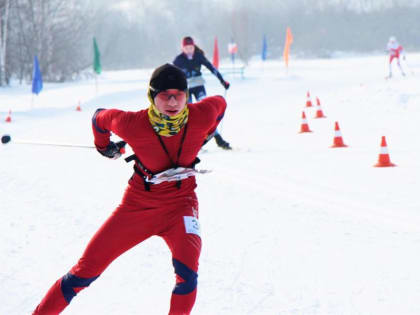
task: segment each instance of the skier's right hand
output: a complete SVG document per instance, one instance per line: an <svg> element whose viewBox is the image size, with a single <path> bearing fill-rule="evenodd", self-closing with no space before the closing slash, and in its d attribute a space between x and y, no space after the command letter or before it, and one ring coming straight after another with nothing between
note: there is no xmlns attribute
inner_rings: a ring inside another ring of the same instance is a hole
<svg viewBox="0 0 420 315"><path fill-rule="evenodd" d="M102 155L108 158L112 159L116 159L120 157L121 155L125 153L125 148L126 142L122 141L115 143L111 141L110 142L106 148L101 149L97 147L97 151Z"/></svg>
<svg viewBox="0 0 420 315"><path fill-rule="evenodd" d="M221 83L226 90L229 89L230 85L230 83L226 81L222 80L224 81L221 81Z"/></svg>

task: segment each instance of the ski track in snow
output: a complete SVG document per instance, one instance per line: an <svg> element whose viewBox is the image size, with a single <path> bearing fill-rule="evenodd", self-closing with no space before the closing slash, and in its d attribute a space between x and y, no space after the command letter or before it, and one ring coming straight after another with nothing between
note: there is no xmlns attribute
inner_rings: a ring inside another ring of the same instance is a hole
<svg viewBox="0 0 420 315"><path fill-rule="evenodd" d="M203 240L197 300L192 314L393 314L420 314L420 231L420 202L418 196L420 168L420 145L418 139L420 54L407 55L412 67L404 79L395 70L392 80L383 80L387 59L381 56L315 60L297 60L292 63L288 76L280 62L253 63L247 68L244 81L237 77L226 77L232 84L227 93L228 106L221 133L236 150L223 152L211 141L200 155L202 162L196 168L214 171L197 179ZM122 160L108 161L91 149L61 148L11 144L0 146L0 225L2 266L0 276L2 293L0 314L29 314L56 279L67 272L80 256L89 239L120 201L133 167ZM0 132L12 134L12 139L92 144L90 118L97 107L136 110L147 107L146 89L151 69L126 71L106 72L100 77L98 94L92 81L61 84L47 84L32 108L28 85L0 89ZM78 295L63 314L166 314L174 280L169 251L161 239L153 237L120 257L87 289ZM382 134L386 136L392 162L398 165L394 168L375 168ZM315 96L320 98L326 119L313 119L316 108L304 108L308 89L315 105ZM346 148L332 149L335 121L339 122ZM215 78L206 75L208 95L223 94L223 90ZM306 112L312 134L299 134L302 109ZM12 109L12 124L3 123L9 109ZM82 112L74 111L80 101Z"/></svg>

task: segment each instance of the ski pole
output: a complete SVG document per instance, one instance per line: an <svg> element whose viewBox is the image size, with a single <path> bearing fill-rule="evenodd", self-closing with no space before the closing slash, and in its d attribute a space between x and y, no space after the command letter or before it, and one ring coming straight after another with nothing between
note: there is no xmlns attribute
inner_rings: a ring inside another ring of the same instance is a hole
<svg viewBox="0 0 420 315"><path fill-rule="evenodd" d="M69 147L84 148L95 149L95 146L87 145L75 144L65 143L61 143L41 142L27 141L17 140L13 140L13 142L11 143L18 144L38 145L54 146ZM2 144L6 144L12 141L11 136L9 135L2 135L1 140Z"/></svg>
<svg viewBox="0 0 420 315"><path fill-rule="evenodd" d="M407 61L406 56L403 60L406 67L413 76L415 75L415 74L412 68Z"/></svg>
<svg viewBox="0 0 420 315"><path fill-rule="evenodd" d="M221 133L223 130L223 120L224 122L223 118L220 123L220 127L219 129ZM226 101L227 93L227 89L225 89L224 94L224 98Z"/></svg>

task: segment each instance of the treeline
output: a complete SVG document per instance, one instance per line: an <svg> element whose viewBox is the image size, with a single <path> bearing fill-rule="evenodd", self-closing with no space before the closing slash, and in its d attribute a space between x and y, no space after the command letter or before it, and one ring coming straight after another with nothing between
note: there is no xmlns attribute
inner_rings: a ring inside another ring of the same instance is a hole
<svg viewBox="0 0 420 315"><path fill-rule="evenodd" d="M75 79L92 65L93 57L92 38L96 37L101 52L103 68L108 70L141 67L152 67L164 62L170 62L179 51L181 38L187 35L193 36L208 55L212 54L214 38L218 38L221 57L227 57L227 45L232 38L238 45L240 58L246 63L253 55L260 54L263 35L268 39L268 58L281 58L286 26L291 27L294 38L291 54L318 56L328 56L336 50L365 52L383 50L390 35L395 35L408 51L420 49L420 4L418 0L381 1L363 0L344 1L336 0L229 0L157 0L0 0L0 85L7 84L12 77L21 81L31 80L34 54L38 56L44 80L57 82Z"/></svg>
<svg viewBox="0 0 420 315"><path fill-rule="evenodd" d="M32 66L34 55L38 56L45 80L50 81L62 81L69 80L82 69L89 65L85 43L92 33L92 12L83 1L47 0L0 0L0 26L1 60L0 84L8 83L11 77L21 80L31 80Z"/></svg>

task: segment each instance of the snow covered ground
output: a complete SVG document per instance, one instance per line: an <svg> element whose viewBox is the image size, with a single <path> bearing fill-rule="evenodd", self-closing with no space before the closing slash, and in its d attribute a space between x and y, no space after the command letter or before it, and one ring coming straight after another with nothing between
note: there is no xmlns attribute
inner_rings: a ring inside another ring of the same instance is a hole
<svg viewBox="0 0 420 315"><path fill-rule="evenodd" d="M404 79L395 68L393 80L383 79L387 73L386 57L382 56L313 60L293 60L288 75L280 62L254 63L246 69L245 80L230 75L231 89L227 92L228 109L222 127L222 134L236 149L231 152L222 151L212 142L207 145L200 168L212 169L213 173L199 177L200 220L203 232L203 249L200 261L198 295L193 314L420 314L420 135L420 54L408 54L409 68ZM55 280L67 272L78 259L89 239L120 201L132 168L121 159L116 161L107 160L91 149L10 144L0 146L0 287L1 293L0 314L29 314ZM135 110L148 107L145 96L151 69L103 73L96 93L94 81L47 85L32 106L28 85L0 89L0 134L9 134L16 140L61 142L92 145L90 118L97 107ZM118 258L97 281L75 298L63 314L167 314L174 278L169 251L161 238L155 236ZM391 160L398 166L393 168L375 168L383 134L387 137ZM326 119L314 119L315 108L304 108L307 90L320 98ZM335 121L339 121L346 148L332 149ZM208 95L224 93L215 77L206 77ZM306 111L312 134L299 134L302 110ZM12 109L12 124L4 123L8 109ZM80 101L82 112L74 111Z"/></svg>

